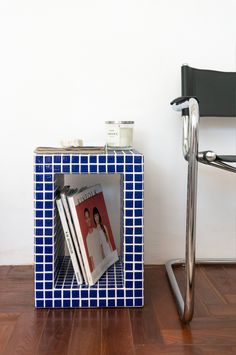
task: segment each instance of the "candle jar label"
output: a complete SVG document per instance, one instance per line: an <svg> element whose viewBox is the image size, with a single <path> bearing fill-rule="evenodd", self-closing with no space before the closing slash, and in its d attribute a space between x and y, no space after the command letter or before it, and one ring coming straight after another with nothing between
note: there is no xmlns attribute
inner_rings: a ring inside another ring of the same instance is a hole
<svg viewBox="0 0 236 355"><path fill-rule="evenodd" d="M121 121L119 122L109 121L106 123L107 131L107 147L109 147L119 149L131 149L133 144L133 121Z"/></svg>

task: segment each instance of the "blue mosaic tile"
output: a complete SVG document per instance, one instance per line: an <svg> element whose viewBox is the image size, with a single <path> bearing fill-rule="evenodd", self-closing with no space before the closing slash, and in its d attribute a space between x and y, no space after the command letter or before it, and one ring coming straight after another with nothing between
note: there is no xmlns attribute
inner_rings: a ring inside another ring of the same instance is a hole
<svg viewBox="0 0 236 355"><path fill-rule="evenodd" d="M47 262L52 263L53 261L53 256L51 255L45 255L45 262Z"/></svg>
<svg viewBox="0 0 236 355"><path fill-rule="evenodd" d="M72 173L79 173L79 166L77 165L72 165Z"/></svg>
<svg viewBox="0 0 236 355"><path fill-rule="evenodd" d="M79 156L72 156L72 164L78 164L79 162Z"/></svg>
<svg viewBox="0 0 236 355"><path fill-rule="evenodd" d="M52 228L45 228L45 236L52 236ZM49 241L48 240L52 241L52 238L48 238L45 240Z"/></svg>
<svg viewBox="0 0 236 355"><path fill-rule="evenodd" d="M62 292L60 291L54 291L54 298L61 298L62 296Z"/></svg>
<svg viewBox="0 0 236 355"><path fill-rule="evenodd" d="M97 156L95 155L90 155L89 158L89 162L90 164L94 164L95 163L96 165L97 161Z"/></svg>
<svg viewBox="0 0 236 355"><path fill-rule="evenodd" d="M35 249L35 254L43 254L43 247L41 246L36 246Z"/></svg>
<svg viewBox="0 0 236 355"><path fill-rule="evenodd" d="M45 164L51 164L52 162L52 156L45 156Z"/></svg>
<svg viewBox="0 0 236 355"><path fill-rule="evenodd" d="M142 208L143 206L143 201L135 201L134 206L135 204L135 208Z"/></svg>
<svg viewBox="0 0 236 355"><path fill-rule="evenodd" d="M44 274L42 273L36 273L36 281L42 281L44 278Z"/></svg>
<svg viewBox="0 0 236 355"><path fill-rule="evenodd" d="M60 300L54 300L54 307L59 308L63 307L62 306L62 301Z"/></svg>
<svg viewBox="0 0 236 355"><path fill-rule="evenodd" d="M126 253L127 253L125 257L125 260L126 262L133 261L133 253L132 255L133 249L131 249L131 253L129 253L126 249Z"/></svg>
<svg viewBox="0 0 236 355"><path fill-rule="evenodd" d="M109 150L107 155L103 154L99 155L41 155L35 157L34 177L35 183L35 247L35 306L40 308L45 307L65 308L74 307L143 307L143 188L143 156L135 151L116 152ZM58 229L55 217L55 208L54 195L56 179L54 174L67 173L85 174L89 173L108 174L118 172L121 177L121 196L123 200L124 214L125 218L121 229L125 234L121 236L122 250L121 260L111 267L101 278L96 285L89 288L85 285L77 285L72 265L69 257L63 256L64 242Z"/></svg>
<svg viewBox="0 0 236 355"><path fill-rule="evenodd" d="M35 163L38 164L42 164L43 162L43 156L35 156Z"/></svg>
<svg viewBox="0 0 236 355"><path fill-rule="evenodd" d="M42 256L44 255L35 255L35 259L36 263L40 263L43 262L44 257Z"/></svg>
<svg viewBox="0 0 236 355"><path fill-rule="evenodd" d="M35 174L35 180L36 182L40 182L43 181L43 175L41 174Z"/></svg>
<svg viewBox="0 0 236 355"><path fill-rule="evenodd" d="M53 207L53 202L45 201L44 206L45 204L45 209L52 209Z"/></svg>
<svg viewBox="0 0 236 355"><path fill-rule="evenodd" d="M52 298L53 296L52 295L52 291L46 291L45 293L45 297L48 298Z"/></svg>
<svg viewBox="0 0 236 355"><path fill-rule="evenodd" d="M52 172L52 165L45 165L44 168L45 173L47 173L48 171L48 173Z"/></svg>
<svg viewBox="0 0 236 355"><path fill-rule="evenodd" d="M88 165L81 165L81 173L88 173Z"/></svg>
<svg viewBox="0 0 236 355"><path fill-rule="evenodd" d="M124 156L123 155L121 156L117 155L116 160L118 164L123 164L124 162Z"/></svg>
<svg viewBox="0 0 236 355"><path fill-rule="evenodd" d="M45 218L53 218L53 211L49 210L47 211L45 211Z"/></svg>
<svg viewBox="0 0 236 355"><path fill-rule="evenodd" d="M72 300L72 307L77 307L75 308L79 307L79 300Z"/></svg>
<svg viewBox="0 0 236 355"><path fill-rule="evenodd" d="M103 164L106 163L106 156L102 155L100 155L98 160L99 162L99 164Z"/></svg>
<svg viewBox="0 0 236 355"><path fill-rule="evenodd" d="M124 299L117 299L117 307L124 307Z"/></svg>
<svg viewBox="0 0 236 355"><path fill-rule="evenodd" d="M44 198L44 197L43 193L36 193L35 196L36 199L39 200L43 200Z"/></svg>
<svg viewBox="0 0 236 355"><path fill-rule="evenodd" d="M142 156L134 156L134 163L137 164L142 164Z"/></svg>
<svg viewBox="0 0 236 355"><path fill-rule="evenodd" d="M114 173L115 171L115 165L108 165L108 173Z"/></svg>
<svg viewBox="0 0 236 355"><path fill-rule="evenodd" d="M126 165L125 167L125 171L126 173L131 172L133 172L133 165Z"/></svg>
<svg viewBox="0 0 236 355"><path fill-rule="evenodd" d="M137 253L142 253L143 252L142 248L143 249L141 245L135 245L135 247L134 252Z"/></svg>
<svg viewBox="0 0 236 355"><path fill-rule="evenodd" d="M36 300L36 307L40 308L44 307L44 301L42 300Z"/></svg>
<svg viewBox="0 0 236 355"><path fill-rule="evenodd" d="M53 220L51 219L45 219L45 227L52 227L53 225Z"/></svg>
<svg viewBox="0 0 236 355"><path fill-rule="evenodd" d="M97 173L97 165L90 165L90 172L93 173Z"/></svg>
<svg viewBox="0 0 236 355"><path fill-rule="evenodd" d="M88 300L83 300L82 298L81 303L82 307L88 307Z"/></svg>
<svg viewBox="0 0 236 355"><path fill-rule="evenodd" d="M108 155L107 160L108 164L114 164L115 162L115 156L113 155Z"/></svg>
<svg viewBox="0 0 236 355"><path fill-rule="evenodd" d="M88 164L88 156L81 156L81 164Z"/></svg>
<svg viewBox="0 0 236 355"><path fill-rule="evenodd" d="M41 183L36 183L35 187L36 189L36 191L42 191L44 189L44 185Z"/></svg>
<svg viewBox="0 0 236 355"><path fill-rule="evenodd" d="M54 165L53 169L55 173L61 173L61 165Z"/></svg>
<svg viewBox="0 0 236 355"><path fill-rule="evenodd" d="M53 283L51 282L45 282L45 289L52 289L53 285Z"/></svg>
<svg viewBox="0 0 236 355"><path fill-rule="evenodd" d="M99 173L105 173L106 171L106 166L104 165L99 165Z"/></svg>
<svg viewBox="0 0 236 355"><path fill-rule="evenodd" d="M131 155L126 155L125 160L127 165L128 164L133 163L133 156Z"/></svg>
<svg viewBox="0 0 236 355"><path fill-rule="evenodd" d="M69 173L70 171L70 165L63 165L63 167L62 172L65 173Z"/></svg>
<svg viewBox="0 0 236 355"><path fill-rule="evenodd" d="M79 296L79 291L72 291L72 297L74 298L78 298Z"/></svg>
<svg viewBox="0 0 236 355"><path fill-rule="evenodd" d="M45 174L44 180L45 182L49 182L53 181L53 175L51 174Z"/></svg>
<svg viewBox="0 0 236 355"><path fill-rule="evenodd" d="M36 290L43 290L44 288L44 283L42 282L36 282L35 284Z"/></svg>
<svg viewBox="0 0 236 355"><path fill-rule="evenodd" d="M106 290L99 290L99 298L105 298L106 296Z"/></svg>
<svg viewBox="0 0 236 355"><path fill-rule="evenodd" d="M56 164L60 164L61 162L61 156L59 155L54 155L53 160L55 165Z"/></svg>
<svg viewBox="0 0 236 355"><path fill-rule="evenodd" d="M99 302L99 307L106 307L106 300L104 300L100 299Z"/></svg>
<svg viewBox="0 0 236 355"><path fill-rule="evenodd" d="M67 156L63 156L62 159L63 164L69 164L71 159L70 160L70 156L68 154Z"/></svg>
<svg viewBox="0 0 236 355"><path fill-rule="evenodd" d="M36 297L39 298L43 298L44 297L44 293L40 291L37 291L36 293Z"/></svg>
<svg viewBox="0 0 236 355"><path fill-rule="evenodd" d="M45 191L53 191L54 187L53 189L53 184L49 183L46 183L45 186Z"/></svg>
<svg viewBox="0 0 236 355"><path fill-rule="evenodd" d="M43 220L40 220L36 219L36 227L42 227L43 225Z"/></svg>
<svg viewBox="0 0 236 355"><path fill-rule="evenodd" d="M124 166L122 165L118 165L117 164L116 169L118 173L123 173L124 171Z"/></svg>
<svg viewBox="0 0 236 355"><path fill-rule="evenodd" d="M36 165L35 168L35 172L40 173L42 173L44 171L43 166L44 165Z"/></svg>
<svg viewBox="0 0 236 355"><path fill-rule="evenodd" d="M42 236L43 234L43 229L41 228L36 228L35 231L35 235L38 236ZM43 238L37 238L38 241L42 239ZM41 244L39 243L38 243L36 244Z"/></svg>
<svg viewBox="0 0 236 355"><path fill-rule="evenodd" d="M142 254L135 254L134 259L135 257L135 261L143 261L143 257Z"/></svg>

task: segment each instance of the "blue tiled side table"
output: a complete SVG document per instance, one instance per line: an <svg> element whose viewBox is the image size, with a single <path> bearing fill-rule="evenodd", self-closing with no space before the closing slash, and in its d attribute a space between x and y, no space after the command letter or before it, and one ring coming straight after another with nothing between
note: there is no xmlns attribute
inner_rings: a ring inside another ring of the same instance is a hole
<svg viewBox="0 0 236 355"><path fill-rule="evenodd" d="M34 246L35 264L34 272L35 278L35 307L40 308L53 307L57 308L66 307L141 307L144 303L144 294L143 247L144 243L143 224L144 170L143 155L134 150L128 151L109 151L104 154L35 154L34 175L34 206L35 228ZM63 185L64 174L116 174L120 174L121 222L121 251L120 260L108 270L94 286L78 285L74 275L70 257L64 255L64 238L62 229L55 205L55 196L57 188Z"/></svg>

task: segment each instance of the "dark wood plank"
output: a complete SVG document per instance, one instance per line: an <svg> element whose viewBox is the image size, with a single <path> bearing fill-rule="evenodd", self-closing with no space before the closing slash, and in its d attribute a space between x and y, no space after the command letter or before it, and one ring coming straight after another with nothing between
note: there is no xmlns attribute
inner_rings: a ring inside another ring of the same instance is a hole
<svg viewBox="0 0 236 355"><path fill-rule="evenodd" d="M225 304L220 306L218 305L208 305L208 308L211 314L215 316L227 317L233 317L235 320L236 323L236 304Z"/></svg>
<svg viewBox="0 0 236 355"><path fill-rule="evenodd" d="M145 270L145 278L144 276L145 284L144 288L145 292L145 304L143 308L129 308L131 323L133 337L133 341L135 345L140 344L145 344L156 343L163 344L163 341L160 328L157 317L156 318L152 300L152 286L149 282L148 276L146 277L147 272Z"/></svg>
<svg viewBox="0 0 236 355"><path fill-rule="evenodd" d="M146 273L147 287L151 288L153 308L155 313L155 317L156 317L160 326L161 330L167 328L174 328L178 329L184 327L179 318L175 302L174 301L174 297L172 294L170 286L168 282L167 277L164 266L146 266Z"/></svg>
<svg viewBox="0 0 236 355"><path fill-rule="evenodd" d="M46 324L42 335L40 339L39 345L37 350L37 354L67 354L69 346L71 331L73 322L73 315L74 309L53 309L49 311Z"/></svg>
<svg viewBox="0 0 236 355"><path fill-rule="evenodd" d="M221 296L225 301L227 304L227 300L225 296L227 294L231 294L236 293L236 283L235 281L225 269L226 268L222 265L216 265L212 266L204 266L205 272L208 278L212 284L219 293Z"/></svg>
<svg viewBox="0 0 236 355"><path fill-rule="evenodd" d="M163 346L155 344L148 345L140 345L136 346L135 350L136 350L135 354L138 355L157 355L155 354L162 355L195 355L193 354L200 355L232 355L236 353L236 347L228 345L222 346L221 345L217 346L200 345L196 346L186 345L165 345Z"/></svg>
<svg viewBox="0 0 236 355"><path fill-rule="evenodd" d="M9 340L13 332L15 324L13 323L8 323L6 324L1 324L0 327L0 354L11 354L7 352L6 351L6 347L9 342Z"/></svg>
<svg viewBox="0 0 236 355"><path fill-rule="evenodd" d="M30 355L35 353L37 348L39 344L40 339L47 320L48 310L47 309L43 310L33 310L30 312L22 313L18 318L13 332L9 340L5 350L6 354Z"/></svg>
<svg viewBox="0 0 236 355"><path fill-rule="evenodd" d="M101 321L102 317L101 315L102 309L76 309L74 312L73 327L72 325L71 337L68 349L68 355L87 354L92 354L101 355Z"/></svg>
<svg viewBox="0 0 236 355"><path fill-rule="evenodd" d="M207 293L207 297L209 296L207 287L207 283L205 279L203 278L199 268L197 266L197 270L195 278L196 287L195 290L195 304L194 311L195 317L207 317L209 316L209 312L204 302L205 301L201 299L203 294ZM181 290L183 296L185 294L186 282L185 272L185 268L180 266L175 268L175 275ZM210 292L210 296L216 296L211 294L213 293L211 292ZM197 291L201 289L201 292Z"/></svg>
<svg viewBox="0 0 236 355"><path fill-rule="evenodd" d="M125 308L121 309L102 309L102 345L101 354L104 355L134 355L134 350L132 333L129 314L129 310Z"/></svg>
<svg viewBox="0 0 236 355"><path fill-rule="evenodd" d="M182 330L178 329L165 329L162 331L165 342L168 345L184 345L182 344L189 345L208 345L212 346L221 345L227 345L236 346L235 332L235 328L229 328L225 331L224 329L212 329L208 330L204 329L195 329L193 332L190 324L189 328L183 329Z"/></svg>
<svg viewBox="0 0 236 355"><path fill-rule="evenodd" d="M0 354L6 354L6 347L13 332L18 318L20 314L16 313L0 313Z"/></svg>
<svg viewBox="0 0 236 355"><path fill-rule="evenodd" d="M138 354L174 354L236 354L236 277L235 266L212 265L196 267L196 304L194 318L190 325L185 325L180 322L175 303L165 271L164 266L145 266L145 308L129 309L125 308L113 309L84 309L34 310L33 281L33 272L32 267L18 267L14 266L0 267L0 353L5 355L20 354L94 354L98 355L111 354ZM184 284L184 268L177 268L176 274L182 288Z"/></svg>
<svg viewBox="0 0 236 355"><path fill-rule="evenodd" d="M225 294L225 298L227 302L232 304L236 304L236 294Z"/></svg>
<svg viewBox="0 0 236 355"><path fill-rule="evenodd" d="M20 290L16 290L14 293L13 291L9 292L0 292L0 312L31 312L34 308L34 294L33 290L30 292L26 292L26 291L22 289Z"/></svg>
<svg viewBox="0 0 236 355"><path fill-rule="evenodd" d="M0 267L0 280L5 280L7 277L7 275L11 267L12 266L6 265L8 266L3 265L1 266ZM0 289L1 291L1 286Z"/></svg>

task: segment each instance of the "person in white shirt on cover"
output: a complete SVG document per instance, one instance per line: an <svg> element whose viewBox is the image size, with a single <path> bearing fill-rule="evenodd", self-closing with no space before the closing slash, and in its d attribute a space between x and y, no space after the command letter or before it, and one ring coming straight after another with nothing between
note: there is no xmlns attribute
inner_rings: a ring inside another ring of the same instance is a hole
<svg viewBox="0 0 236 355"><path fill-rule="evenodd" d="M97 229L92 227L92 223L90 215L90 212L88 208L84 208L84 213L85 221L87 226L88 232L86 239L88 250L89 257L91 262L91 272L101 263L104 257L104 254L102 245L99 233L98 233Z"/></svg>
<svg viewBox="0 0 236 355"><path fill-rule="evenodd" d="M102 223L102 219L100 214L97 208L95 206L93 209L93 214L94 222L96 226L96 230L97 230L100 236L101 241L104 255L104 257L107 257L113 250L109 236L108 230L106 226Z"/></svg>

